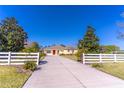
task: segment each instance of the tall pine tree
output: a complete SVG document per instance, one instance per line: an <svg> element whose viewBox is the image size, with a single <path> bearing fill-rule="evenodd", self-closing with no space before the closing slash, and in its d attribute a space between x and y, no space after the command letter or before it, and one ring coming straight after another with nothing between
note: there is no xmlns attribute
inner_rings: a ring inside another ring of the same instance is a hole
<svg viewBox="0 0 124 93"><path fill-rule="evenodd" d="M95 30L92 26L88 26L87 29L87 31L83 39L81 40L79 40L78 47L79 51L83 51L85 53L99 53L99 39L95 34Z"/></svg>

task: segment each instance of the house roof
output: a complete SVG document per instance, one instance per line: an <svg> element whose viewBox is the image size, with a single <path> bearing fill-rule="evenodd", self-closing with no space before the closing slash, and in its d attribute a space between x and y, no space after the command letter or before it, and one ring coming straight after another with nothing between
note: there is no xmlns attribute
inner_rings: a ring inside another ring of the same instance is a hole
<svg viewBox="0 0 124 93"><path fill-rule="evenodd" d="M70 46L66 46L65 49L69 49L73 50L77 48L75 48Z"/></svg>
<svg viewBox="0 0 124 93"><path fill-rule="evenodd" d="M66 46L56 45L54 46L52 46L44 48L44 50L52 50L50 49L62 50L70 49L73 50L77 48L75 48L70 46Z"/></svg>

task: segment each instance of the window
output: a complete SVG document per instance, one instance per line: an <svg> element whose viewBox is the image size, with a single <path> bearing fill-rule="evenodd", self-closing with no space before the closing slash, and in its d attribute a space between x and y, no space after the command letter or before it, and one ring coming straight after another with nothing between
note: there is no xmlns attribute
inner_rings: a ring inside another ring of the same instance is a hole
<svg viewBox="0 0 124 93"><path fill-rule="evenodd" d="M68 51L69 52L70 52L69 48Z"/></svg>
<svg viewBox="0 0 124 93"><path fill-rule="evenodd" d="M47 50L47 53L51 53L51 50Z"/></svg>

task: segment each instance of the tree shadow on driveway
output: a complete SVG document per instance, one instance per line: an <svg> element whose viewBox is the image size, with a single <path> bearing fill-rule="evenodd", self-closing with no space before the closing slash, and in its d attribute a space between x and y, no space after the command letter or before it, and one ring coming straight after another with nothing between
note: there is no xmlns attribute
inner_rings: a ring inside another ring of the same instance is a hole
<svg viewBox="0 0 124 93"><path fill-rule="evenodd" d="M39 65L43 65L49 63L46 61L41 61L40 60Z"/></svg>
<svg viewBox="0 0 124 93"><path fill-rule="evenodd" d="M49 63L46 61L41 61L40 60L39 65L43 65ZM41 68L43 67L39 66L36 68L36 71L39 70L43 69Z"/></svg>

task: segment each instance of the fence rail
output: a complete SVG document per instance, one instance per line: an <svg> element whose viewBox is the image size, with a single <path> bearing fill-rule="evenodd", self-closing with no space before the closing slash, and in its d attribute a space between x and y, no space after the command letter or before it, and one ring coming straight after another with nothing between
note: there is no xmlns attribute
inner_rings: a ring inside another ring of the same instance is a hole
<svg viewBox="0 0 124 93"><path fill-rule="evenodd" d="M82 57L83 64L88 63L102 63L115 62L124 62L124 54L83 54Z"/></svg>
<svg viewBox="0 0 124 93"><path fill-rule="evenodd" d="M24 62L32 61L36 62L37 66L39 63L39 53L31 53L17 52L0 52L0 65L9 65L13 64L18 65L26 63Z"/></svg>

